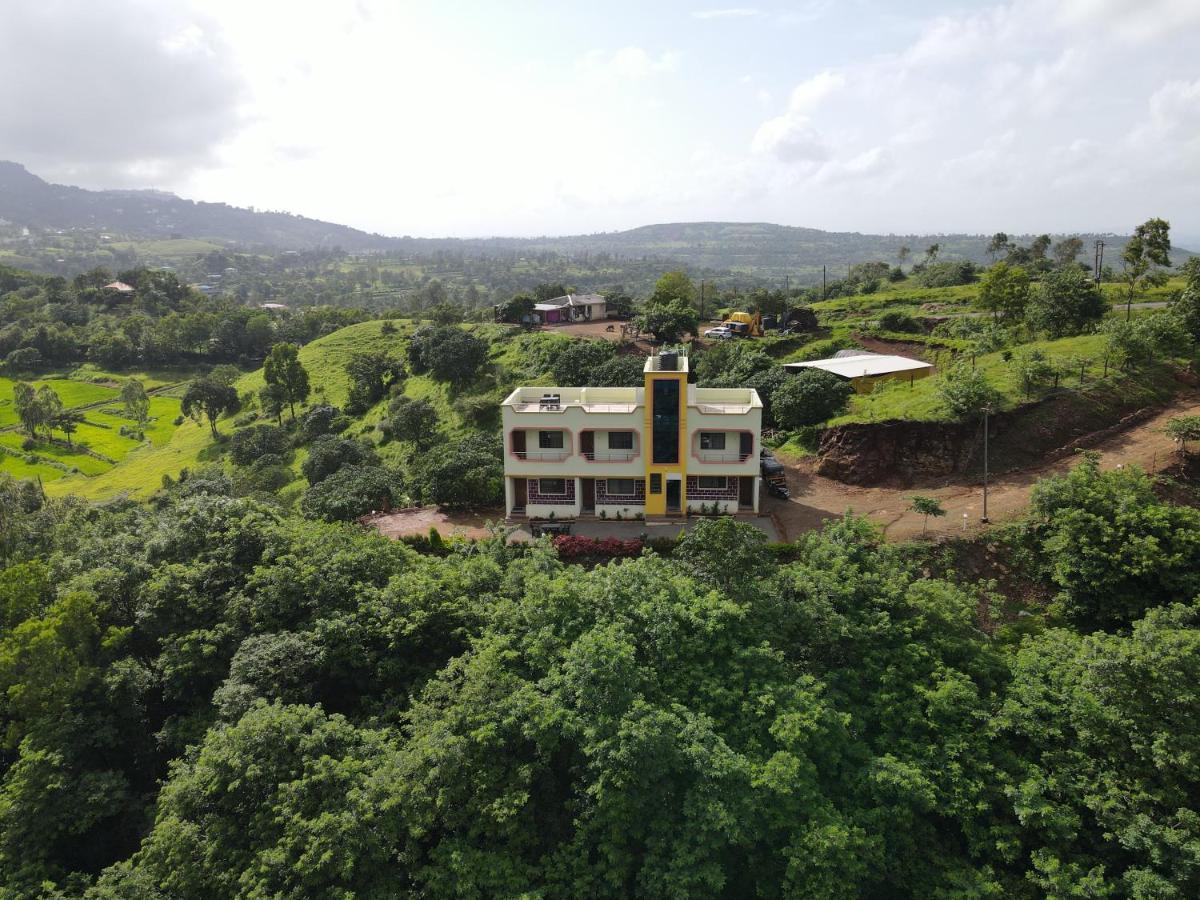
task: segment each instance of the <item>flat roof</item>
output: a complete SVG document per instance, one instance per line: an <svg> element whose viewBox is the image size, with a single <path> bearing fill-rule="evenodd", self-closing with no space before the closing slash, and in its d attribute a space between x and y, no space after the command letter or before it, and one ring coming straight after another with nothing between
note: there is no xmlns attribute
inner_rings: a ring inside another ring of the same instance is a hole
<svg viewBox="0 0 1200 900"><path fill-rule="evenodd" d="M900 372L933 368L931 363L896 355L887 355L864 352L860 354L804 362L788 363L784 367L793 370L803 368L816 368L848 379L875 376Z"/></svg>

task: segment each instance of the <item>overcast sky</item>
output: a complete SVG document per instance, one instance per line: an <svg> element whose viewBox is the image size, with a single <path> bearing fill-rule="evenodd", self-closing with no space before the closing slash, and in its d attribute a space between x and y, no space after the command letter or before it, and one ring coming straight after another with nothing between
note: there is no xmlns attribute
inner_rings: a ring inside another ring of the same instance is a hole
<svg viewBox="0 0 1200 900"><path fill-rule="evenodd" d="M7 0L0 23L0 158L14 159L49 180L95 187L158 187L193 198L295 212L395 235L521 235L593 232L667 221L748 220L867 232L1124 231L1153 214L1171 219L1176 235L1200 236L1200 0L1018 0L1006 4L832 0L740 6L681 2L403 2L399 0Z"/></svg>

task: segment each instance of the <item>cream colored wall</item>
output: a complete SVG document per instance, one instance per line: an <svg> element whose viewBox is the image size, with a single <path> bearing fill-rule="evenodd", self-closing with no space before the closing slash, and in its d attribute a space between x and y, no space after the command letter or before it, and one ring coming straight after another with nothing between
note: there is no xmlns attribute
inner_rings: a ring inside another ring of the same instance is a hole
<svg viewBox="0 0 1200 900"><path fill-rule="evenodd" d="M585 429L602 430L623 430L636 432L635 450L641 445L642 417L640 408L632 413L588 413L581 407L568 407L559 412L546 412L520 413L505 405L502 409L502 419L504 431L505 475L534 478L541 474L550 477L640 477L644 475L642 457L638 455L628 462L590 461L578 455L579 432ZM571 454L565 461L520 460L512 455L510 431L517 429L525 430L527 452L536 451L539 430L566 429L568 433L564 443L571 447Z"/></svg>

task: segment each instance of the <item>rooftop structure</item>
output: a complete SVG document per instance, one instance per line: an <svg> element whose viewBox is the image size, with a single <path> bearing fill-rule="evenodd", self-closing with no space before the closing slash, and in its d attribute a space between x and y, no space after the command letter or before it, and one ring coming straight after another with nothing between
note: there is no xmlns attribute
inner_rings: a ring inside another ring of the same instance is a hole
<svg viewBox="0 0 1200 900"><path fill-rule="evenodd" d="M120 281L114 281L104 285L104 290L111 290L120 293L129 293L134 292L135 288L127 283Z"/></svg>
<svg viewBox="0 0 1200 900"><path fill-rule="evenodd" d="M934 368L932 364L919 360L896 355L877 354L865 351L840 351L832 358L784 364L784 369L794 372L809 368L825 371L852 382L859 393L869 393L880 380L901 380L910 383L931 374Z"/></svg>

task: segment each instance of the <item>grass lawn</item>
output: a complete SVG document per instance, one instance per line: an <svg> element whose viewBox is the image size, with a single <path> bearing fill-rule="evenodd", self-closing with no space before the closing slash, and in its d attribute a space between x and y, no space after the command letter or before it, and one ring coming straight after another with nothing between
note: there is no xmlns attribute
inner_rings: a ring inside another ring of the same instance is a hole
<svg viewBox="0 0 1200 900"><path fill-rule="evenodd" d="M208 424L198 425L187 419L179 428L172 427L173 433L165 443L144 444L130 452L115 466L109 467L102 477L89 478L78 475L72 475L59 479L47 488L47 493L56 496L76 494L91 500L107 500L123 493L137 499L145 499L161 487L163 475L177 477L181 469L212 461L220 456L213 444Z"/></svg>
<svg viewBox="0 0 1200 900"><path fill-rule="evenodd" d="M225 248L225 244L197 239L184 238L176 239L126 241L114 241L107 245L113 249L131 250L145 257L183 259Z"/></svg>
<svg viewBox="0 0 1200 900"><path fill-rule="evenodd" d="M1085 335L1050 341L1033 342L1014 349L1014 361L1006 362L1001 351L977 358L976 366L1003 395L1005 407L1011 407L1027 399L1021 390L1017 361L1021 354L1032 348L1040 349L1051 362L1071 369L1071 373L1062 379L1061 386L1073 388L1079 386L1079 360L1090 360L1084 367L1084 386L1094 386L1102 380L1105 337L1101 335ZM830 421L829 426L858 422L869 422L901 419L919 421L939 421L949 419L938 394L939 379L936 375L911 384L897 383L864 395L855 395L846 414ZM1155 383L1158 370L1126 375L1115 373L1110 367L1108 379L1104 383L1121 392L1145 392L1148 400L1157 397L1159 392Z"/></svg>
<svg viewBox="0 0 1200 900"><path fill-rule="evenodd" d="M397 331L392 335L382 334L383 321L370 321L348 326L308 344L300 349L299 358L309 375L312 392L309 398L310 405L326 401L339 407L344 405L348 397L350 383L344 368L351 357L358 353L370 351L384 351L401 356L413 327L412 321L394 320ZM242 376L237 383L238 394L257 393L265 384L261 370Z"/></svg>
<svg viewBox="0 0 1200 900"><path fill-rule="evenodd" d="M47 483L63 477L68 473L54 467L35 463L28 463L22 458L13 456L7 453L0 452L0 472L4 472L18 479L35 479L39 477Z"/></svg>
<svg viewBox="0 0 1200 900"><path fill-rule="evenodd" d="M24 453L28 453L76 468L85 475L97 475L106 471L111 467L108 463L85 454L73 451L63 446L39 440L33 450L25 451L22 445L27 437L22 433L11 431L0 433L0 444Z"/></svg>

